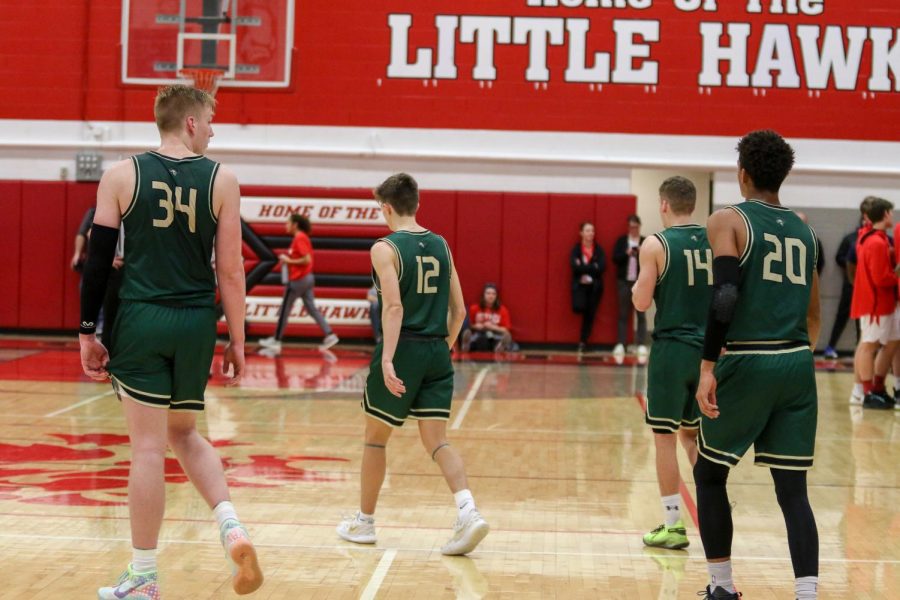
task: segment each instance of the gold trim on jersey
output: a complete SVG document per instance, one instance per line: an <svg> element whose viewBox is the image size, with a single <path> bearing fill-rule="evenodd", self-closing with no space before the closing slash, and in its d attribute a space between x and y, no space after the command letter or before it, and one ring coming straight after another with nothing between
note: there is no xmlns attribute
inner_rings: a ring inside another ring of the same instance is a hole
<svg viewBox="0 0 900 600"><path fill-rule="evenodd" d="M386 237L380 239L376 241L383 241L387 243L392 247L395 252L397 256L399 265L398 282L402 281L403 275L404 273L402 256L397 245L392 241ZM381 291L379 286L378 290Z"/></svg>
<svg viewBox="0 0 900 600"><path fill-rule="evenodd" d="M400 418L385 411L373 406L369 400L367 385L364 389L363 404L364 411L370 416L394 428L398 428L402 426L406 418ZM384 418L377 416L382 414ZM390 420L396 421L392 423Z"/></svg>
<svg viewBox="0 0 900 600"><path fill-rule="evenodd" d="M795 466L780 464L770 463L763 461L755 461L754 466L762 467L767 468L773 468L781 470L803 471L807 471L813 468L812 464L805 466Z"/></svg>
<svg viewBox="0 0 900 600"><path fill-rule="evenodd" d="M768 350L761 350L757 349L753 350L726 350L726 356L731 355L772 355L794 353L804 351L810 351L809 344L803 346L799 346L795 348Z"/></svg>
<svg viewBox="0 0 900 600"><path fill-rule="evenodd" d="M705 458L710 461L733 469L737 465L728 462L724 460L718 459L711 456L706 453L698 445L698 453Z"/></svg>
<svg viewBox="0 0 900 600"><path fill-rule="evenodd" d="M748 217L737 205L734 205L726 207L735 211L740 215L744 223L747 235L746 236L746 246L739 260L739 265L743 266L748 259L753 245L753 231Z"/></svg>
<svg viewBox="0 0 900 600"><path fill-rule="evenodd" d="M754 457L767 457L779 459L803 461L804 460L814 460L815 456L807 456L785 455L781 455L770 453L762 453L756 452Z"/></svg>
<svg viewBox="0 0 900 600"><path fill-rule="evenodd" d="M118 377L112 376L112 380L113 379L127 391L140 394L148 397L161 399L170 400L171 395L161 395L143 391L136 388L131 387L123 383Z"/></svg>
<svg viewBox="0 0 900 600"><path fill-rule="evenodd" d="M437 237L442 241L445 247L452 272L453 267L454 263L451 251L450 252L449 246L446 240L443 236L438 235Z"/></svg>
<svg viewBox="0 0 900 600"><path fill-rule="evenodd" d="M203 155L199 155L188 157L180 158L176 158L167 156L155 151L150 150L148 153L169 161L172 162L189 162L199 160L206 157Z"/></svg>
<svg viewBox="0 0 900 600"><path fill-rule="evenodd" d="M140 183L141 177L139 164L137 156L132 156L131 159L134 165L135 171L135 185L131 201L125 212L123 213L122 218L123 220L129 216L136 204L140 187Z"/></svg>
<svg viewBox="0 0 900 600"><path fill-rule="evenodd" d="M793 212L791 208L780 205L776 205L769 203L756 199L746 199L746 201L751 203L758 204L771 209L784 211Z"/></svg>
<svg viewBox="0 0 900 600"><path fill-rule="evenodd" d="M658 239L659 239L663 247L664 253L664 267L662 271L658 276L656 280L657 284L662 282L668 271L670 264L670 250L669 245L662 232L660 232L652 235Z"/></svg>
<svg viewBox="0 0 900 600"><path fill-rule="evenodd" d="M208 206L211 217L214 223L217 223L218 221L217 217L214 212L213 195L213 190L214 182L216 178L220 164L221 163L215 163L211 174L210 179L208 194Z"/></svg>

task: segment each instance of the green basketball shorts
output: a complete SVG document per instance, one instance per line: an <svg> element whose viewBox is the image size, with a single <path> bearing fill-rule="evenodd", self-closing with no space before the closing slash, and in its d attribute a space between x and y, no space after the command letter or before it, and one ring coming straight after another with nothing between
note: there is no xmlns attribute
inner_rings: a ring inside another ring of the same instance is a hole
<svg viewBox="0 0 900 600"><path fill-rule="evenodd" d="M108 367L117 394L125 393L139 403L174 410L204 410L204 396L216 342L216 313L212 307L175 307L150 303L126 301L122 303L114 326L113 335L115 352Z"/></svg>
<svg viewBox="0 0 900 600"><path fill-rule="evenodd" d="M390 393L385 386L381 365L383 344L379 342L374 351L363 397L362 405L366 414L393 427L401 427L407 418L441 420L449 420L454 383L454 373L450 350L444 338L400 338L393 362L397 377L405 384L406 392L399 398Z"/></svg>
<svg viewBox="0 0 900 600"><path fill-rule="evenodd" d="M695 429L699 427L701 414L695 397L699 376L699 369L702 356L702 348L680 342L673 339L659 339L654 341L649 358L648 371L647 403L645 420L655 433L674 433L680 428Z"/></svg>
<svg viewBox="0 0 900 600"><path fill-rule="evenodd" d="M702 416L698 445L700 454L710 460L730 467L735 465L750 447L754 445L756 465L781 469L806 470L812 468L817 424L817 396L813 356L806 344L790 342L779 348L771 347L764 351L745 344L740 346L729 344L726 353L716 364L717 396L720 414L717 420Z"/></svg>

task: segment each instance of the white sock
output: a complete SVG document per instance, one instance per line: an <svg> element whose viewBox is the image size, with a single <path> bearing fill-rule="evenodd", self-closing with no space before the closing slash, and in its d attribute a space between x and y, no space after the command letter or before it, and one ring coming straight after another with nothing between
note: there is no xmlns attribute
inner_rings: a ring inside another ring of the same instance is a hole
<svg viewBox="0 0 900 600"><path fill-rule="evenodd" d="M219 528L221 528L224 522L229 519L239 521L233 504L229 501L223 501L216 505L213 511Z"/></svg>
<svg viewBox="0 0 900 600"><path fill-rule="evenodd" d="M818 576L807 576L798 578L795 581L795 595L798 600L815 600L817 597L817 588Z"/></svg>
<svg viewBox="0 0 900 600"><path fill-rule="evenodd" d="M852 391L852 395L857 396L863 396L863 387L862 383L854 383L853 389Z"/></svg>
<svg viewBox="0 0 900 600"><path fill-rule="evenodd" d="M713 592L717 586L730 593L736 593L732 578L732 569L731 560L722 562L708 563L708 570L710 577L711 583L710 585Z"/></svg>
<svg viewBox="0 0 900 600"><path fill-rule="evenodd" d="M475 504L473 496L469 489L465 489L454 493L454 499L458 508L459 514L459 518L463 519L468 516L471 511L475 509Z"/></svg>
<svg viewBox="0 0 900 600"><path fill-rule="evenodd" d="M667 527L671 527L681 518L680 509L680 494L669 495L661 498L662 505L664 513L665 523Z"/></svg>
<svg viewBox="0 0 900 600"><path fill-rule="evenodd" d="M155 571L157 570L156 561L156 549L143 549L133 548L132 568L135 573L145 573Z"/></svg>
<svg viewBox="0 0 900 600"><path fill-rule="evenodd" d="M371 524L374 523L374 514L367 514L359 511L357 515L357 520L360 522L366 522Z"/></svg>

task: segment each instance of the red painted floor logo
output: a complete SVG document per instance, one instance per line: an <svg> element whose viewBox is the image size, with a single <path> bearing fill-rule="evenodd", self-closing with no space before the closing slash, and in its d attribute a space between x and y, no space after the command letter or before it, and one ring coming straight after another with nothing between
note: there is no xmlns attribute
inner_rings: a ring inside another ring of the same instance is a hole
<svg viewBox="0 0 900 600"><path fill-rule="evenodd" d="M0 443L0 499L37 504L57 504L87 506L113 506L126 504L130 460L114 460L127 454L128 436L99 433L75 435L55 433L49 435L57 443L34 443L27 445ZM233 487L271 488L299 482L336 482L346 480L347 475L339 472L324 472L302 467L300 463L349 462L346 458L311 456L279 456L249 454L244 459L223 455L222 459L229 485ZM188 483L189 479L175 458L167 456L165 463L165 481L172 484ZM225 440L211 442L217 449L253 445Z"/></svg>

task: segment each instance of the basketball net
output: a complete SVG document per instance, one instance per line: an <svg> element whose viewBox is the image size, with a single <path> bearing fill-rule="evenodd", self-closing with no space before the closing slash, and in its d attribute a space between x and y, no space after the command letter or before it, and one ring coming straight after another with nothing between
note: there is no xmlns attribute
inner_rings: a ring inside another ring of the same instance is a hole
<svg viewBox="0 0 900 600"><path fill-rule="evenodd" d="M225 72L219 69L195 68L182 69L179 74L180 76L191 80L193 87L203 90L215 97L217 91L220 79Z"/></svg>

